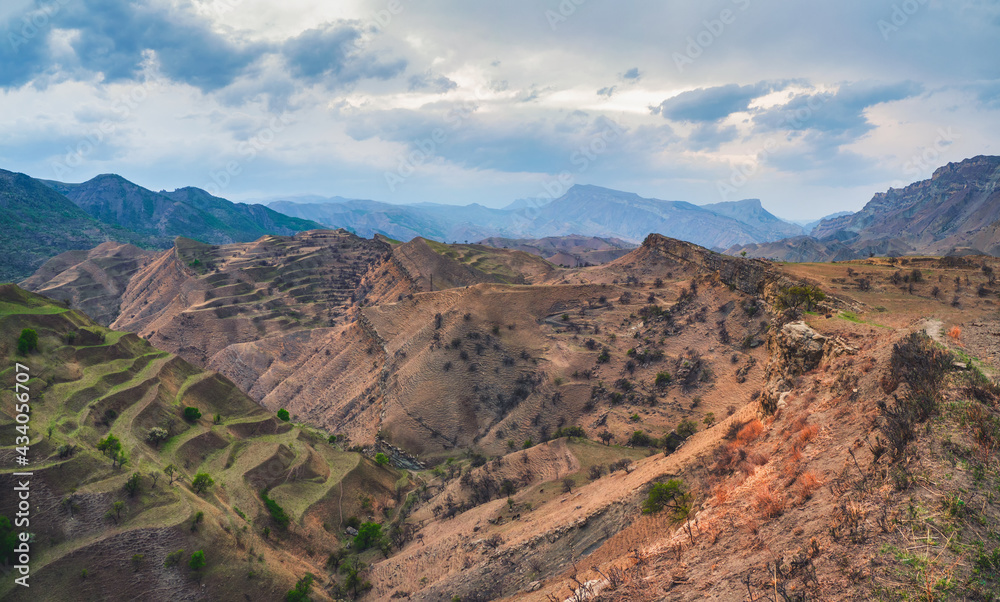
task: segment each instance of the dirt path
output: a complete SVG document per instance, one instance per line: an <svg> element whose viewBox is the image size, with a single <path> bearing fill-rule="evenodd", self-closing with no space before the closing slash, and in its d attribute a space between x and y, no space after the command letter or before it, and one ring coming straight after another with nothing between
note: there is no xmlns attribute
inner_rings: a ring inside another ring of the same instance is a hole
<svg viewBox="0 0 1000 602"><path fill-rule="evenodd" d="M935 341L942 344L946 344L943 334L943 322L940 320L927 318L921 324L922 329Z"/></svg>

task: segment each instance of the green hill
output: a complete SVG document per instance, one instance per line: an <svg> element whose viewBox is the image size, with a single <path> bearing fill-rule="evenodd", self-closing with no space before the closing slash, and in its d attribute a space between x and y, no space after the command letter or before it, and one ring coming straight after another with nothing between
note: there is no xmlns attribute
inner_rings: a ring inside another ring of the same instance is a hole
<svg viewBox="0 0 1000 602"><path fill-rule="evenodd" d="M64 196L26 175L0 170L0 251L4 255L0 266L0 282L18 281L30 275L47 259L65 251L91 248L109 240L122 242L141 243L141 237L129 231L104 224L94 219Z"/></svg>
<svg viewBox="0 0 1000 602"><path fill-rule="evenodd" d="M0 286L0 376L13 384L20 364L28 367L30 400L30 459L32 503L32 584L44 584L44 599L151 599L278 600L307 572L323 576L328 554L347 548L342 522L352 515L388 523L395 519L375 511L389 505L401 474L329 444L325 434L276 419L222 376L201 369L132 335L102 328L80 313L9 284ZM11 483L18 423L13 386L0 391L0 480ZM8 579L0 580L0 600L39 600L36 588L21 588ZM38 332L38 351L18 356L16 342L25 327ZM265 489L291 520L285 528L275 522L260 494ZM118 440L128 461L122 466L98 447L110 436ZM12 518L17 510L13 496L0 496L0 515ZM192 481L200 473L208 473L215 483L204 492L195 492ZM189 557L203 549L208 564L201 570L190 569ZM365 509L354 503L363 496L374 504ZM186 407L198 408L200 418L185 416ZM175 566L169 558L183 549ZM173 480L163 469L174 466ZM315 591L313 600L329 598Z"/></svg>

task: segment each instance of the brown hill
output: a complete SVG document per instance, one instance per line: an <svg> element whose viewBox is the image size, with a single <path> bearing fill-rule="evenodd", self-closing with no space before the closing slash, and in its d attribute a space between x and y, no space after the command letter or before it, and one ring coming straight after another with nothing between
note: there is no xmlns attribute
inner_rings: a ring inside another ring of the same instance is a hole
<svg viewBox="0 0 1000 602"><path fill-rule="evenodd" d="M984 257L880 259L838 264L778 264L720 254L653 234L638 249L604 266L534 272L538 263L527 263L521 284L510 284L514 254L422 242L372 258L335 324L304 319L283 329L271 321L257 337L220 348L207 361L269 409L286 408L298 419L408 465L417 488L410 495L382 486L370 500L352 489L345 497L332 488L314 497L313 526L323 517L369 512L393 529L384 559L376 550L357 555L373 588L361 599L464 600L661 600L771 598L830 599L987 599L1000 580L992 531L1000 516L992 485L996 481L1000 391L990 380L998 369L995 261ZM239 248L210 248L180 240L172 256L132 280L137 315L180 328L220 273L231 279ZM347 233L309 235L258 242L262 249L287 253L252 258L293 281L296 262L325 246L309 236L350 243ZM289 443L267 452L308 479L325 474L315 445L290 464ZM206 348L225 332L227 317L210 312L181 334ZM817 285L828 298L807 308L787 290L799 282ZM301 568L324 573L329 592L345 578L305 560ZM657 484L667 508L640 507ZM308 546L332 550L331 537L316 530ZM294 481L279 501L290 506L302 497ZM165 309L184 301L189 308L170 317ZM301 300L303 317L320 300ZM905 335L926 330L935 342ZM432 466L420 470L407 453Z"/></svg>
<svg viewBox="0 0 1000 602"><path fill-rule="evenodd" d="M88 315L98 323L105 326L109 325L119 314L122 295L132 277L156 255L154 251L142 250L132 245L106 242L90 250L69 251L52 258L40 267L32 276L20 283L21 287L57 300L64 301Z"/></svg>
<svg viewBox="0 0 1000 602"><path fill-rule="evenodd" d="M482 240L480 244L498 248L518 250L538 256L555 265L565 267L582 267L607 263L624 255L636 248L634 244L615 238L610 239L575 235L537 239L514 239L494 237Z"/></svg>

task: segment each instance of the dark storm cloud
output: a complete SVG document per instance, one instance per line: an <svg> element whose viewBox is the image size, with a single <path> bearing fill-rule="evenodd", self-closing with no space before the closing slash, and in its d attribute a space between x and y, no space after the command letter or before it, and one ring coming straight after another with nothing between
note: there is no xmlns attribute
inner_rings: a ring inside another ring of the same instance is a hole
<svg viewBox="0 0 1000 602"><path fill-rule="evenodd" d="M774 90L781 85L769 82L761 82L756 84L743 86L731 84L709 88L702 88L682 93L664 101L658 106L653 108L653 112L673 121L696 122L712 122L721 120L733 113L746 111L753 100Z"/></svg>
<svg viewBox="0 0 1000 602"><path fill-rule="evenodd" d="M358 42L362 35L361 25L354 21L332 22L303 32L279 45L229 38L211 29L210 23L187 6L154 5L124 0L36 0L32 8L7 20L8 39L0 47L0 88L16 88L46 74L60 73L83 78L99 73L106 83L136 79L151 56L155 56L161 72L171 80L189 84L207 92L224 88L249 71L258 60L270 54L282 54L293 76L310 81L322 81L332 87L368 78L389 79L402 72L408 63L402 59L386 59L362 48ZM73 55L55 54L48 41L56 29L74 32L68 39Z"/></svg>

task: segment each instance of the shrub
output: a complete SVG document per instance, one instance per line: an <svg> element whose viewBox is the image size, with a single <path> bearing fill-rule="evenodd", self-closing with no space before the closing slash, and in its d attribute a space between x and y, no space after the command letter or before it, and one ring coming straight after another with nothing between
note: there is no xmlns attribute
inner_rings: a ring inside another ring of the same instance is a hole
<svg viewBox="0 0 1000 602"><path fill-rule="evenodd" d="M203 550L199 550L191 554L189 562L189 566L191 569L196 571L202 569L206 564L205 554Z"/></svg>
<svg viewBox="0 0 1000 602"><path fill-rule="evenodd" d="M260 495L274 522L280 529L286 529L290 522L290 518L281 506L275 501L267 496L266 490L262 490Z"/></svg>
<svg viewBox="0 0 1000 602"><path fill-rule="evenodd" d="M285 409L283 408L278 410L276 414L279 419L287 423L290 419L290 413Z"/></svg>
<svg viewBox="0 0 1000 602"><path fill-rule="evenodd" d="M736 436L736 443L741 446L745 446L757 439L763 432L764 427L759 419L754 419L741 427Z"/></svg>
<svg viewBox="0 0 1000 602"><path fill-rule="evenodd" d="M198 408L189 406L184 409L183 415L185 419L191 422L197 421L202 415Z"/></svg>
<svg viewBox="0 0 1000 602"><path fill-rule="evenodd" d="M18 339L17 344L18 353L21 355L26 355L38 349L38 336L36 331L29 328L27 328L22 330Z"/></svg>
<svg viewBox="0 0 1000 602"><path fill-rule="evenodd" d="M561 427L554 432L553 438L556 439L563 437L572 437L585 438L586 434L583 428L579 426L568 426L566 427Z"/></svg>
<svg viewBox="0 0 1000 602"><path fill-rule="evenodd" d="M171 567L177 565L184 554L184 550L180 549L167 555L164 562L164 567Z"/></svg>
<svg viewBox="0 0 1000 602"><path fill-rule="evenodd" d="M376 454L374 459L377 465L381 466L385 466L389 464L389 459L387 455L380 452Z"/></svg>
<svg viewBox="0 0 1000 602"><path fill-rule="evenodd" d="M364 522L360 527L354 539L354 549L360 552L377 545L382 538L382 530L380 524L373 522Z"/></svg>
<svg viewBox="0 0 1000 602"><path fill-rule="evenodd" d="M758 491L753 501L753 507L762 517L770 519L779 516L784 512L785 506L783 498L769 487L767 485Z"/></svg>
<svg viewBox="0 0 1000 602"><path fill-rule="evenodd" d="M628 441L628 445L635 447L648 447L655 446L656 440L645 433L641 430L637 430L633 432Z"/></svg>
<svg viewBox="0 0 1000 602"><path fill-rule="evenodd" d="M810 310L818 303L826 299L826 295L817 286L794 286L786 288L780 295L778 299L779 305L785 308L796 308L804 304L806 311Z"/></svg>
<svg viewBox="0 0 1000 602"><path fill-rule="evenodd" d="M597 357L597 363L606 363L610 361L610 353L609 349L605 347Z"/></svg>
<svg viewBox="0 0 1000 602"><path fill-rule="evenodd" d="M665 372L658 372L655 378L655 386L659 387L663 387L668 385L672 382L672 377L669 373Z"/></svg>
<svg viewBox="0 0 1000 602"><path fill-rule="evenodd" d="M678 479L672 479L664 483L657 483L653 485L642 505L643 513L650 514L666 510L671 511L676 518L684 518L690 510L691 497L685 490L683 482Z"/></svg>
<svg viewBox="0 0 1000 602"><path fill-rule="evenodd" d="M679 436L685 439L691 436L697 432L697 424L695 421L688 419L683 419L678 425L675 431Z"/></svg>

